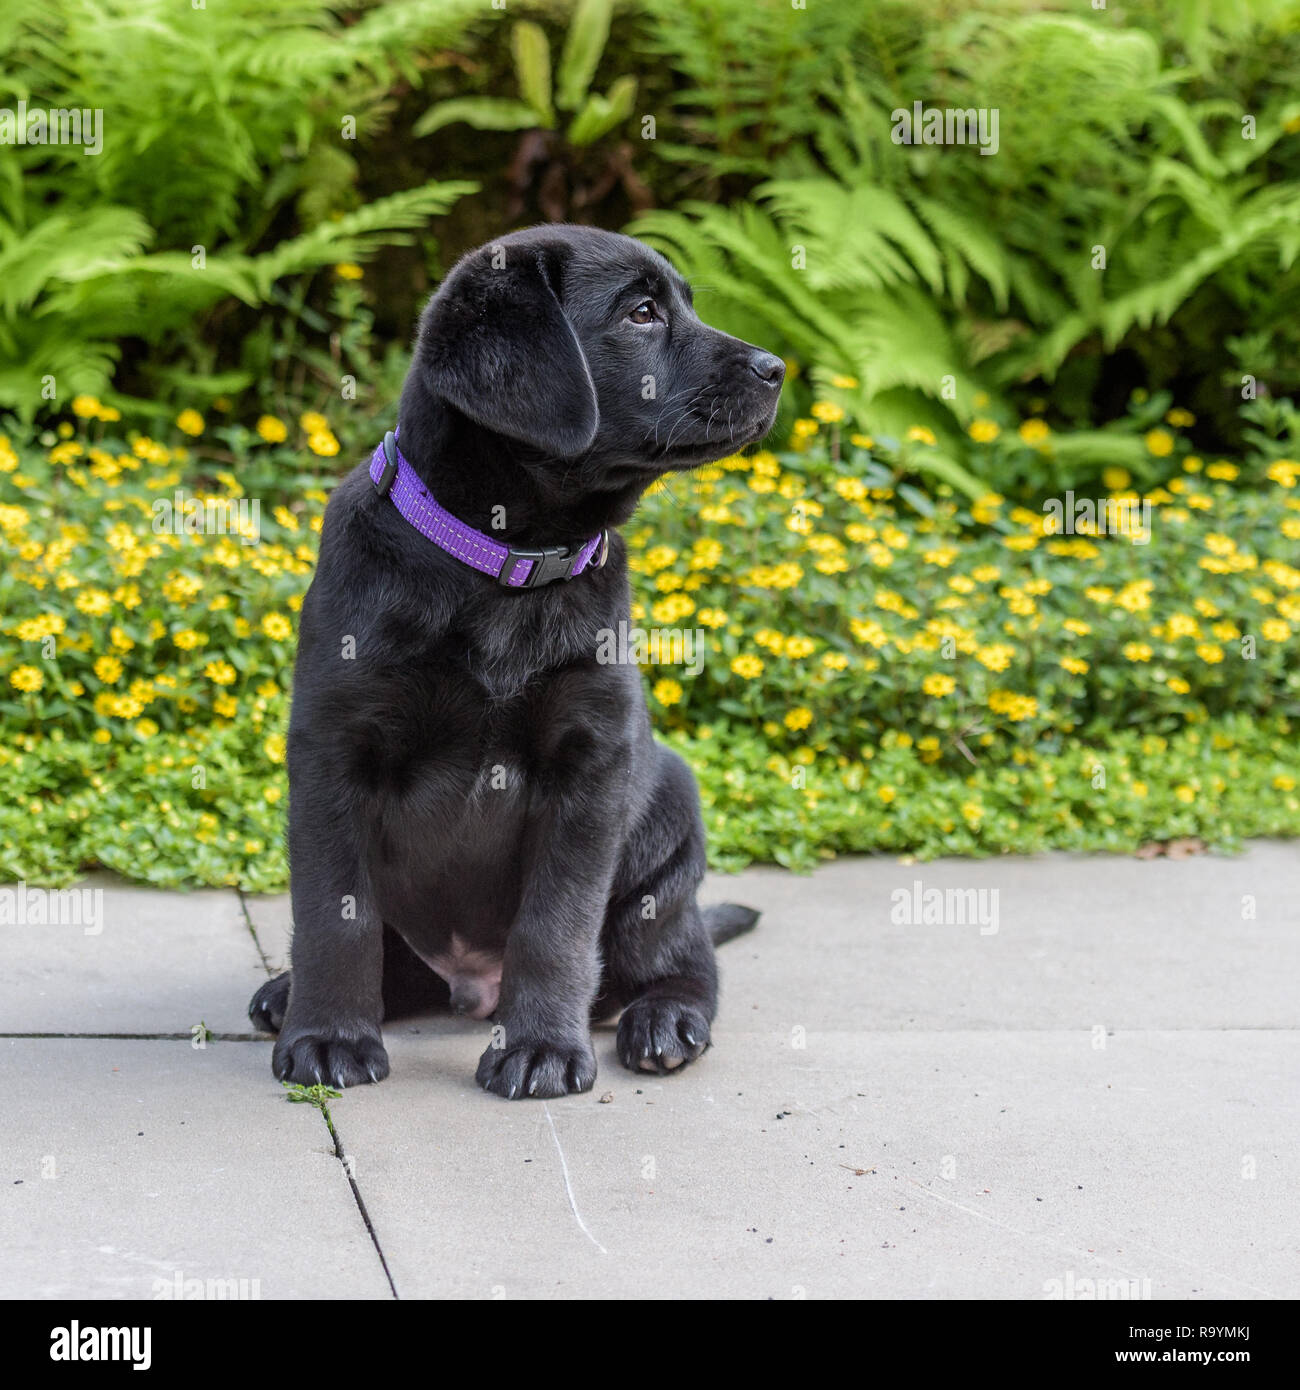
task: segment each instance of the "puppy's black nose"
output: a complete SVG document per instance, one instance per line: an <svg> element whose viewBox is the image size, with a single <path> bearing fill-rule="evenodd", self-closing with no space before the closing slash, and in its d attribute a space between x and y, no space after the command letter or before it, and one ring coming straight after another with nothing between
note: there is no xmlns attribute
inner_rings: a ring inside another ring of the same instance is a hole
<svg viewBox="0 0 1300 1390"><path fill-rule="evenodd" d="M783 380L785 372L784 362L773 354L763 351L755 351L749 361L749 370L765 384L773 388L779 387Z"/></svg>

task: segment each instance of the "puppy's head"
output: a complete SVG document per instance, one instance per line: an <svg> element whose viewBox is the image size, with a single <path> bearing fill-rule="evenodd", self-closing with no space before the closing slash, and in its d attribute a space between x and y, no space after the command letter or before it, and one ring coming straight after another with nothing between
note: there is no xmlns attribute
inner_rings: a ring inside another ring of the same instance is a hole
<svg viewBox="0 0 1300 1390"><path fill-rule="evenodd" d="M582 468L569 473L589 487L643 485L659 473L721 458L764 436L772 426L785 368L780 358L707 326L695 315L690 287L664 258L632 238L594 229L557 224L511 234L462 258L423 313L414 367L425 390L480 427L525 447L526 457L543 466L549 460L582 460Z"/></svg>

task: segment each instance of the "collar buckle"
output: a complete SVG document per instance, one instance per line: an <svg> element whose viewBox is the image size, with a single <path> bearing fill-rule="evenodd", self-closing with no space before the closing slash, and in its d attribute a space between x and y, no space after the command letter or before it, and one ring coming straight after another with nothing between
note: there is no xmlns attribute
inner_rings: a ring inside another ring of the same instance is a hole
<svg viewBox="0 0 1300 1390"><path fill-rule="evenodd" d="M514 589L532 589L573 577L573 570L582 553L583 547L550 546L537 548L507 547L507 556L497 579L499 585ZM531 567L521 583L511 583L511 578L520 562L531 561Z"/></svg>
<svg viewBox="0 0 1300 1390"><path fill-rule="evenodd" d="M388 494L398 474L399 466L395 432L389 431L384 435L383 444L385 463L383 471L374 483L378 495L382 497Z"/></svg>

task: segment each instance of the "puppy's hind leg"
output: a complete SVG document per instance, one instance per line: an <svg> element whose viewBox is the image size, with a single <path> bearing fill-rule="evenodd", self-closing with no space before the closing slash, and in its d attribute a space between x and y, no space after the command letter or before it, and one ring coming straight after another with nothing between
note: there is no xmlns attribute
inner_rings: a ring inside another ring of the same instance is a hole
<svg viewBox="0 0 1300 1390"><path fill-rule="evenodd" d="M291 972L287 971L267 981L257 990L249 1004L248 1015L255 1028L262 1032L279 1033L287 1010L291 983Z"/></svg>
<svg viewBox="0 0 1300 1390"><path fill-rule="evenodd" d="M693 777L681 759L662 746L653 803L631 832L602 934L603 976L596 1012L605 1017L623 1008L616 1038L619 1059L627 1068L664 1074L698 1058L708 1046L717 998L717 972L710 924L696 902L696 890L705 869L704 838Z"/></svg>
<svg viewBox="0 0 1300 1390"><path fill-rule="evenodd" d="M717 981L713 950L696 904L691 899L671 922L624 921L615 930L637 930L656 939L645 956L645 970L637 972L651 977L636 984L626 973L621 980L608 976L609 999L619 994L627 1001L618 1024L616 1045L620 1062L629 1069L665 1074L697 1059L711 1043L711 1022L716 1011Z"/></svg>
<svg viewBox="0 0 1300 1390"><path fill-rule="evenodd" d="M414 954L401 936L385 924L383 931L383 968L382 987L384 1020L400 1018L430 1007L446 1007L449 1002L448 986ZM248 1012L250 1020L260 1032L279 1033L288 1010L292 973L287 971L267 981L258 989L250 1002Z"/></svg>

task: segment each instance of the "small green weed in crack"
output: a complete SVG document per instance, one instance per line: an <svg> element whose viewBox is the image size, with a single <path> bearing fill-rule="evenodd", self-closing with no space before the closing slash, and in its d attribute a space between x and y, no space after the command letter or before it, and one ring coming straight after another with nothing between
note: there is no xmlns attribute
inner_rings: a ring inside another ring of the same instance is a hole
<svg viewBox="0 0 1300 1390"><path fill-rule="evenodd" d="M338 1136L330 1115L328 1104L331 1100L341 1098L343 1092L327 1085L319 1084L308 1086L297 1083L281 1082L287 1094L287 1100L292 1103L307 1103L317 1108L324 1118L337 1151L341 1154Z"/></svg>

